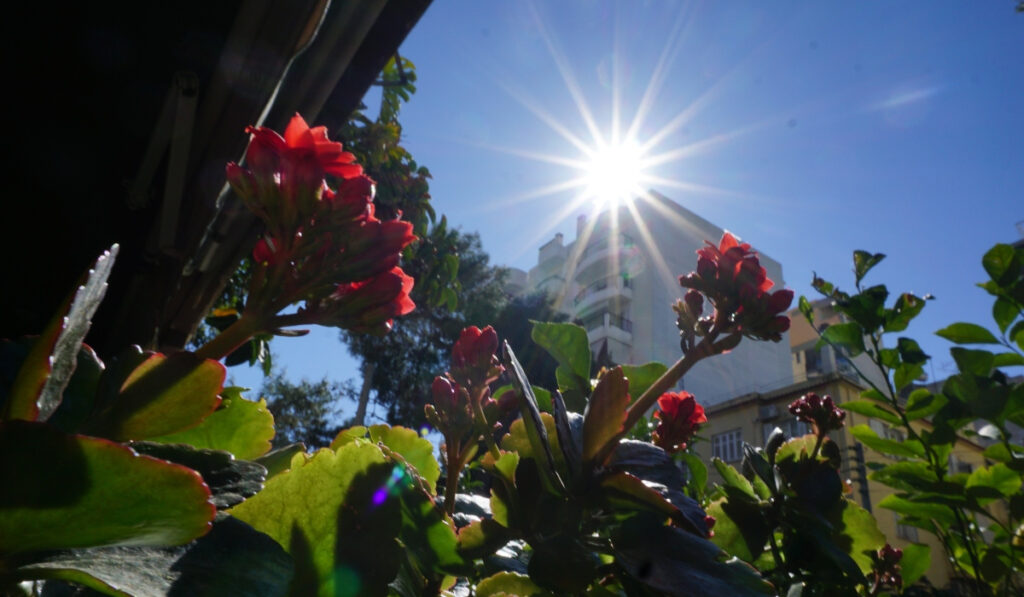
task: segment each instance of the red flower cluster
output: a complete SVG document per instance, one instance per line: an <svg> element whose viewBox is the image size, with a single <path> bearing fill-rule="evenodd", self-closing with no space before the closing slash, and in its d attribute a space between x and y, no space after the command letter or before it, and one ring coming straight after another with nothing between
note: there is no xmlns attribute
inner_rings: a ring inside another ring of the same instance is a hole
<svg viewBox="0 0 1024 597"><path fill-rule="evenodd" d="M901 561L903 553L901 549L892 547L888 542L884 547L878 550L873 573L876 583L880 585L887 585L893 587L898 590L902 587L901 567L899 563Z"/></svg>
<svg viewBox="0 0 1024 597"><path fill-rule="evenodd" d="M658 400L658 409L653 416L660 421L652 436L654 443L670 454L686 448L686 444L696 432L701 424L707 421L703 407L697 403L693 395L687 392L665 393Z"/></svg>
<svg viewBox="0 0 1024 597"><path fill-rule="evenodd" d="M488 385L499 377L504 370L495 354L498 348L498 337L492 326L488 326L482 330L475 326L463 329L458 340L453 347L451 365L451 373L454 379L466 386L481 387Z"/></svg>
<svg viewBox="0 0 1024 597"><path fill-rule="evenodd" d="M759 262L757 255L747 243L739 243L733 235L726 231L717 247L709 241L698 253L697 271L679 278L681 286L692 289L685 299L686 314L681 314L680 324L688 324L691 316L696 326L695 331L703 336L713 326L723 333L739 333L755 339L780 341L782 333L789 329L790 319L783 314L792 302L793 292L787 289L767 292L775 285ZM696 301L701 295L706 296L716 309L714 315L698 319L702 310L702 301ZM699 293L690 296L693 291Z"/></svg>
<svg viewBox="0 0 1024 597"><path fill-rule="evenodd" d="M833 430L837 430L843 427L846 412L837 407L831 397L827 395L823 398L814 393L808 393L790 404L789 411L800 420L813 424L816 435L822 436Z"/></svg>
<svg viewBox="0 0 1024 597"><path fill-rule="evenodd" d="M227 180L243 201L265 224L265 232L252 251L257 267L250 286L250 299L272 315L292 303L305 301L294 321L335 325L358 332L383 333L390 329L391 318L409 313L415 307L409 295L414 281L398 267L402 250L415 239L410 223L397 220L379 220L374 213L374 184L341 144L328 139L325 127L310 128L300 115L295 115L282 136L264 127L249 127L252 138L246 153L247 168L230 162L227 167ZM328 186L325 176L340 178L336 190Z"/></svg>

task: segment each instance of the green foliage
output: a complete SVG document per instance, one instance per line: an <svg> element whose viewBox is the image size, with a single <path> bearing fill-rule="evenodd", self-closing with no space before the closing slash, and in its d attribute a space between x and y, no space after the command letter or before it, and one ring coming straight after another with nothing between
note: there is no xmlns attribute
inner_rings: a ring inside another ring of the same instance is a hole
<svg viewBox="0 0 1024 597"><path fill-rule="evenodd" d="M531 336L534 342L546 350L558 363L555 375L559 390L564 394L568 408L579 411L586 408L591 389L590 384L591 352L585 329L578 325L566 323L547 323L534 321Z"/></svg>
<svg viewBox="0 0 1024 597"><path fill-rule="evenodd" d="M301 443L311 448L329 445L337 432L338 403L345 397L352 397L355 393L350 384L331 383L325 378L313 383L304 379L297 383L287 380L283 372L273 374L264 380L260 393L266 400L268 409L272 414L276 434L273 439L273 446L278 447L294 443Z"/></svg>

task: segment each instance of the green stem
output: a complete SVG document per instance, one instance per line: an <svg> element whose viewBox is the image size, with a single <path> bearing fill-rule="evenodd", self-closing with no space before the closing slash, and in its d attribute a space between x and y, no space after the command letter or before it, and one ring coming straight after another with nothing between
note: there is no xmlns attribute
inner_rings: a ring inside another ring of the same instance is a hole
<svg viewBox="0 0 1024 597"><path fill-rule="evenodd" d="M492 431L488 426L485 414L482 408L482 401L487 389L486 387L471 399L473 406L474 414L479 432L484 436L485 443L487 444L489 452L496 462L500 458L501 454L494 439Z"/></svg>
<svg viewBox="0 0 1024 597"><path fill-rule="evenodd" d="M461 451L458 446L450 446L446 442L447 460L444 511L450 516L453 515L457 490L458 479L461 471L462 459Z"/></svg>
<svg viewBox="0 0 1024 597"><path fill-rule="evenodd" d="M707 336L692 350L688 352L650 386L628 409L623 426L623 430L615 440L616 441L629 432L653 405L662 394L673 387L693 365L703 359L716 353L716 345L714 341L717 335L713 333ZM723 342L728 341L732 336L726 338Z"/></svg>
<svg viewBox="0 0 1024 597"><path fill-rule="evenodd" d="M261 331L262 325L261 318L244 312L240 318L195 352L196 356L206 359L220 360L245 343L257 333Z"/></svg>

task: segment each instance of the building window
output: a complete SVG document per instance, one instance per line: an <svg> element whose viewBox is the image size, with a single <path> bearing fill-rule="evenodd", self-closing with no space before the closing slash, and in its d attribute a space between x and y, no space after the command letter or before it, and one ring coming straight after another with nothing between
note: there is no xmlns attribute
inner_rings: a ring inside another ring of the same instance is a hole
<svg viewBox="0 0 1024 597"><path fill-rule="evenodd" d="M917 528L912 526L901 524L901 517L898 513L894 513L896 524L897 536L901 539L912 542L918 542L918 537Z"/></svg>
<svg viewBox="0 0 1024 597"><path fill-rule="evenodd" d="M712 444L713 456L721 459L727 462L734 462L740 460L742 456L742 429L735 429L729 431L713 435L712 438Z"/></svg>
<svg viewBox="0 0 1024 597"><path fill-rule="evenodd" d="M948 461L950 473L955 474L971 474L973 471L973 466L971 463L960 460L955 454L950 454Z"/></svg>

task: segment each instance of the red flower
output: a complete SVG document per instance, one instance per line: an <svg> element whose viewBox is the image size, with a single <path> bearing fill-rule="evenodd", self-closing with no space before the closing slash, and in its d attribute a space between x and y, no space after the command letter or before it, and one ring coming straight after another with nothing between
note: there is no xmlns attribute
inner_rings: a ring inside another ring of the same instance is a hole
<svg viewBox="0 0 1024 597"><path fill-rule="evenodd" d="M416 306L409 296L414 280L398 267L369 279L340 285L329 299L315 307L324 313L318 322L328 325L333 325L357 332L383 334L390 330L392 318L410 313Z"/></svg>
<svg viewBox="0 0 1024 597"><path fill-rule="evenodd" d="M782 332L789 329L789 319L783 313L788 309L793 297L792 290L779 290L773 293L767 292L775 285L759 262L757 255L747 243L740 243L732 234L725 232L718 246L708 242L704 248L698 250L697 271L680 277L680 284L707 296L715 308L714 320L721 332L737 332L756 339L780 341ZM687 295L687 305L696 305L696 299Z"/></svg>
<svg viewBox="0 0 1024 597"><path fill-rule="evenodd" d="M901 567L899 563L901 561L903 553L901 549L895 548L887 543L877 552L874 564L873 576L877 584L882 585L889 585L899 590L902 586Z"/></svg>
<svg viewBox="0 0 1024 597"><path fill-rule="evenodd" d="M832 398L827 395L823 398L814 393L808 393L789 405L789 411L800 420L813 424L816 435L825 435L830 431L842 428L846 413L836 406Z"/></svg>
<svg viewBox="0 0 1024 597"><path fill-rule="evenodd" d="M652 436L655 444L670 453L685 449L687 443L696 432L701 424L707 421L703 407L697 403L693 395L687 392L665 393L658 400L658 409L653 416L660 421Z"/></svg>
<svg viewBox="0 0 1024 597"><path fill-rule="evenodd" d="M497 379L503 370L495 354L498 347L498 337L493 327L488 326L482 330L475 326L471 326L462 330L459 340L455 343L452 353L452 373L455 379L469 386L478 386L485 385Z"/></svg>

